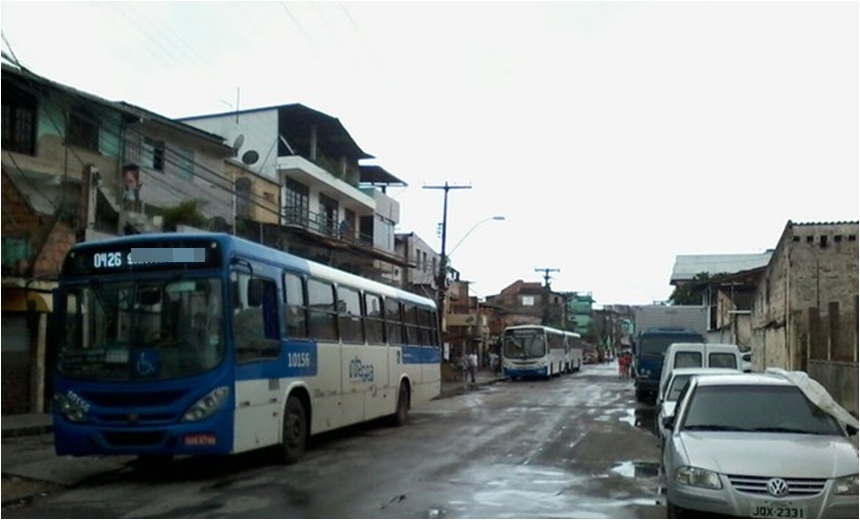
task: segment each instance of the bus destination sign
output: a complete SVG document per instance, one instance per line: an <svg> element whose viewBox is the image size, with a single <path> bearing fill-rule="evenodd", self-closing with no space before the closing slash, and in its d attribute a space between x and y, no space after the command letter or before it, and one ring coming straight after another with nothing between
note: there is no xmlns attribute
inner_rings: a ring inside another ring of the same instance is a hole
<svg viewBox="0 0 860 520"><path fill-rule="evenodd" d="M221 263L217 243L213 242L209 243L175 244L170 247L158 243L159 247L118 246L95 249L83 248L70 252L63 269L66 274L91 275L101 273L124 271L171 269L179 268L200 269L219 267Z"/></svg>

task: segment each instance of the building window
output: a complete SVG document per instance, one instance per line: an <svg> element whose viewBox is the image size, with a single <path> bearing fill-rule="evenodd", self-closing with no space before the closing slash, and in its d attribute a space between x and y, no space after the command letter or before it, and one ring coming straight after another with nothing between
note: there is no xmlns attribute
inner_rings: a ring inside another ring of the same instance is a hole
<svg viewBox="0 0 860 520"><path fill-rule="evenodd" d="M308 221L309 205L309 189L307 186L288 178L286 181L284 206L286 222L292 224L298 224L307 228Z"/></svg>
<svg viewBox="0 0 860 520"><path fill-rule="evenodd" d="M176 175L180 178L187 181L193 181L194 175L194 154L193 150L177 147L175 154L176 159L175 163L176 171ZM162 143L161 153L162 167L164 167L164 148ZM171 152L174 151L172 147Z"/></svg>
<svg viewBox="0 0 860 520"><path fill-rule="evenodd" d="M319 194L319 210L321 217L319 232L326 234L334 235L337 229L339 208L338 201L321 193Z"/></svg>
<svg viewBox="0 0 860 520"><path fill-rule="evenodd" d="M2 146L4 150L30 155L35 155L36 115L36 98L14 87L2 90Z"/></svg>
<svg viewBox="0 0 860 520"><path fill-rule="evenodd" d="M164 142L146 138L145 141L145 147L149 157L147 158L151 169L155 171L164 172L165 162L165 147Z"/></svg>
<svg viewBox="0 0 860 520"><path fill-rule="evenodd" d="M95 117L87 111L79 109L69 113L66 140L67 145L73 146L96 152L99 152L99 126Z"/></svg>
<svg viewBox="0 0 860 520"><path fill-rule="evenodd" d="M241 177L235 180L236 204L236 213L239 218L251 218L251 200L252 182L249 178Z"/></svg>

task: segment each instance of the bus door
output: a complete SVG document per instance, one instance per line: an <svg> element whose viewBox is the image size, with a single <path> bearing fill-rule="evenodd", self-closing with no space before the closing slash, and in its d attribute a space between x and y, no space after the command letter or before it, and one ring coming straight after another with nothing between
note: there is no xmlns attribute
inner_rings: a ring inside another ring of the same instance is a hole
<svg viewBox="0 0 860 520"><path fill-rule="evenodd" d="M231 310L233 342L236 367L235 396L235 422L234 451L239 452L270 445L278 442L283 409L281 379L284 375L281 361L281 350L277 284L273 278L233 270L231 274L232 305Z"/></svg>

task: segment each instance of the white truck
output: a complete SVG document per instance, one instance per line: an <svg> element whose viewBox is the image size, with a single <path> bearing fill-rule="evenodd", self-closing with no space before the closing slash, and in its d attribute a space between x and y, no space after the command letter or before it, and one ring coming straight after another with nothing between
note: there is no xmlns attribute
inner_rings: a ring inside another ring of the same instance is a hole
<svg viewBox="0 0 860 520"><path fill-rule="evenodd" d="M650 305L634 307L635 342L634 347L634 366L636 397L639 402L656 402L664 356L669 345L673 343L705 343L709 321L709 307L705 305L696 306L686 305L674 306Z"/></svg>

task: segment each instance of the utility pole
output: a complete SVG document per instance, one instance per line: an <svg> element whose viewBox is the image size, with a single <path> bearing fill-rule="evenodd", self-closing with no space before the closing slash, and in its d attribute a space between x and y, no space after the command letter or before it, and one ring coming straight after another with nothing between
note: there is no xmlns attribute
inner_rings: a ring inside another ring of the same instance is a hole
<svg viewBox="0 0 860 520"><path fill-rule="evenodd" d="M437 311L439 314L440 332L444 333L445 331L446 294L447 288L447 260L446 249L448 192L453 189L471 189L471 186L459 186L451 185L446 181L444 185L438 186L423 186L424 189L440 189L444 190L443 208L443 217L441 231L441 251L439 269L437 275Z"/></svg>
<svg viewBox="0 0 860 520"><path fill-rule="evenodd" d="M560 272L560 269L556 268L536 268L535 271L544 273L544 291L543 306L542 325L549 325L550 318L549 313L551 289L550 288L550 272Z"/></svg>

